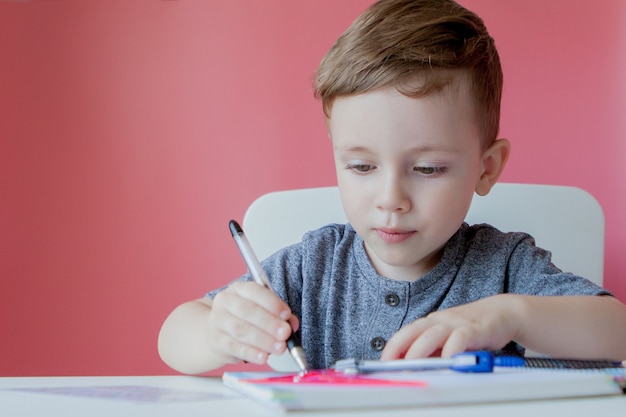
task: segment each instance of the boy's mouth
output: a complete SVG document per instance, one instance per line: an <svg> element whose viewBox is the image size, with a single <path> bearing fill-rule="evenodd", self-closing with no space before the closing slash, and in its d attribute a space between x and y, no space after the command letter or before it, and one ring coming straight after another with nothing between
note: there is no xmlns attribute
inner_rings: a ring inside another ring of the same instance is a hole
<svg viewBox="0 0 626 417"><path fill-rule="evenodd" d="M416 231L406 231L395 229L387 229L379 228L375 229L377 234L384 242L393 244L396 243L402 243L416 233Z"/></svg>

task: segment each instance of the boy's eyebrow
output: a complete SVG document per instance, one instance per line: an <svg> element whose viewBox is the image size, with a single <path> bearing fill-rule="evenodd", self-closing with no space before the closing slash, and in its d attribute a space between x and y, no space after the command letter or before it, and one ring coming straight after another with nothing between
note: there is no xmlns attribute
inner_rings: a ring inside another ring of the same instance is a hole
<svg viewBox="0 0 626 417"><path fill-rule="evenodd" d="M416 153L439 152L455 154L459 154L463 152L462 150L452 147L446 146L420 145L406 150L403 152L410 153ZM332 146L335 150L347 152L372 152L372 150L365 146L356 145L354 146L343 147L339 146Z"/></svg>
<svg viewBox="0 0 626 417"><path fill-rule="evenodd" d="M369 152L370 150L369 148L362 146L351 146L345 147L337 146L333 145L333 149L341 151L361 152Z"/></svg>

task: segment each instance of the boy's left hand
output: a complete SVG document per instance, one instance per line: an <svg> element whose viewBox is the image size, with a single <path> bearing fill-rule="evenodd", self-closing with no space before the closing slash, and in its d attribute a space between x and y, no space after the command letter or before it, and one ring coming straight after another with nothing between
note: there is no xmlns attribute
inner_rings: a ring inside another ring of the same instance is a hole
<svg viewBox="0 0 626 417"><path fill-rule="evenodd" d="M390 339L382 353L381 360L422 358L435 355L440 352L440 356L447 357L469 350L478 350L482 349L495 350L501 348L514 339L517 332L514 310L515 297L508 294L501 294L449 309L434 312L423 318L417 320L401 329Z"/></svg>

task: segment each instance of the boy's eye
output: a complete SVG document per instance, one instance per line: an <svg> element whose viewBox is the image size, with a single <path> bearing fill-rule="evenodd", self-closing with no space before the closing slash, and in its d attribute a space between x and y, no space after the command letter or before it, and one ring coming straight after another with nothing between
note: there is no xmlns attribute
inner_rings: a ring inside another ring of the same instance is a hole
<svg viewBox="0 0 626 417"><path fill-rule="evenodd" d="M445 172L445 168L443 167L429 166L424 166L420 167L415 167L414 170L423 175L430 176L444 173Z"/></svg>
<svg viewBox="0 0 626 417"><path fill-rule="evenodd" d="M355 171L358 173L366 173L371 171L376 168L372 165L368 164L349 164L347 168L351 170Z"/></svg>

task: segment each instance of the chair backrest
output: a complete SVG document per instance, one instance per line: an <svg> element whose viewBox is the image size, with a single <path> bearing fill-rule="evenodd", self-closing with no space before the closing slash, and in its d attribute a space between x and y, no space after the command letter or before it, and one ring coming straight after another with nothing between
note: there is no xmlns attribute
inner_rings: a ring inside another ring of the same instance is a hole
<svg viewBox="0 0 626 417"><path fill-rule="evenodd" d="M579 188L565 186L497 183L486 197L474 196L466 221L471 224L488 223L504 231L522 231L530 234L536 239L536 245L551 251L554 264L563 270L583 276L599 285L603 284L604 248L604 216L600 205L592 195ZM337 186L273 192L263 195L252 203L245 214L243 225L251 244L261 259L290 244L300 241L304 233L330 223L347 223Z"/></svg>

